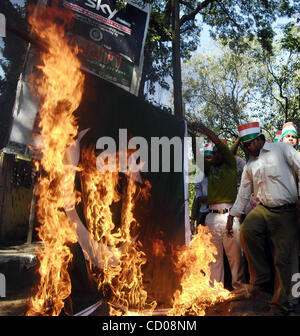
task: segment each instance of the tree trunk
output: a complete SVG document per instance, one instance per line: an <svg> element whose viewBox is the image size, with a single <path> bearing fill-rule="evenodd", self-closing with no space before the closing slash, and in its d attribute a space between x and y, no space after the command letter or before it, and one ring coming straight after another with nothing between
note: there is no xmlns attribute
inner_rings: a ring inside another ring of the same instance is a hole
<svg viewBox="0 0 300 336"><path fill-rule="evenodd" d="M173 84L174 106L174 114L179 117L183 118L182 94L181 68L180 51L180 33L179 10L179 0L172 0L172 53L173 75Z"/></svg>

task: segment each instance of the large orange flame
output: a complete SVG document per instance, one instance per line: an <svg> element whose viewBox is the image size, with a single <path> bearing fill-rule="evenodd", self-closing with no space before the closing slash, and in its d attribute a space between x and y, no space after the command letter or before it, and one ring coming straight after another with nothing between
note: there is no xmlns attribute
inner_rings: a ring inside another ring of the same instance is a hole
<svg viewBox="0 0 300 336"><path fill-rule="evenodd" d="M65 34L65 25L69 23L71 19L70 13L56 8L48 8L31 14L29 20L33 32L48 49L48 52L41 52L40 57L39 75L34 77L32 81L33 86L38 92L40 99L40 120L41 148L42 156L40 162L41 177L39 179L37 189L38 200L37 205L37 215L40 223L39 236L42 242L43 248L39 250L38 256L40 264L40 283L36 295L31 299L30 308L27 315L59 315L64 305L64 301L71 293L71 283L67 268L72 256L68 244L76 242L77 238L73 227L62 208L69 203L74 203L75 194L73 192L73 167L63 163L66 150L73 140L77 133L77 127L73 113L79 105L83 91L84 77L80 70L80 64L76 55L77 51L69 47ZM54 24L54 18L61 23Z"/></svg>
<svg viewBox="0 0 300 336"><path fill-rule="evenodd" d="M117 190L119 176L118 172L102 172L97 169L95 153L92 148L82 149L82 166L75 168L72 162L70 149L74 144L74 138L77 134L77 127L73 112L77 109L82 97L84 78L80 70L80 64L77 57L77 50L70 47L65 36L65 27L72 17L71 13L55 8L47 8L29 17L33 32L49 51L41 54L40 76L33 77L33 86L37 91L41 101L40 112L40 125L42 157L40 163L41 177L38 182L37 193L38 197L37 214L40 224L39 235L44 247L38 251L41 278L37 293L31 300L30 307L27 315L59 315L64 305L64 300L71 294L71 282L67 269L72 257L68 244L79 241L87 258L91 261L92 270L98 272L99 289L109 288L111 293L110 300L112 305L111 314L127 314L130 307L140 312L146 305L154 310L155 303L147 303L147 292L143 289L142 278L142 267L146 261L145 255L142 251L140 242L132 236L138 232L138 224L132 215L137 194L149 198L150 183L145 181L146 188L139 191L131 173L127 175L125 186L120 194ZM77 196L74 190L74 179L76 170L81 172L82 190L81 198L84 205L88 233L78 220L74 211ZM122 196L122 209L120 228L115 228L110 207L113 203L118 201Z"/></svg>
<svg viewBox="0 0 300 336"><path fill-rule="evenodd" d="M176 267L182 276L181 283L181 290L176 291L174 297L174 303L172 309L168 310L168 315L175 316L192 315L197 316L201 316L205 315L205 310L212 305L230 298L230 292L223 287L223 284L216 281L212 284L210 280L210 263L215 262L216 247L214 245L211 241L212 236L207 227L199 225L197 234L193 238L189 245L182 248L178 251L177 256Z"/></svg>

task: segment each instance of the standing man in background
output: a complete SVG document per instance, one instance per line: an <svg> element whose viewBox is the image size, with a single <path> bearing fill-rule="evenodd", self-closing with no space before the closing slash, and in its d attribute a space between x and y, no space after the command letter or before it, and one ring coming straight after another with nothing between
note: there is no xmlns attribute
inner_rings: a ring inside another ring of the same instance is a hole
<svg viewBox="0 0 300 336"><path fill-rule="evenodd" d="M227 217L232 206L236 198L237 192L237 168L235 156L227 145L219 139L215 133L200 123L199 131L208 137L214 143L213 160L204 162L205 172L208 178L208 194L207 201L209 208L209 213L206 217L205 225L209 228L212 234L212 241L215 245L217 250L216 262L210 264L211 276L211 283L215 281L224 283L224 269L223 248L225 252L229 263L232 276L232 287L235 289L239 288L245 279L244 268L244 264L239 236L239 228L240 224L237 218L233 221L232 236L228 236L226 230Z"/></svg>
<svg viewBox="0 0 300 336"><path fill-rule="evenodd" d="M297 131L296 127L293 122L288 122L283 125L281 136L281 141L285 143L292 145L295 149L298 143L298 138Z"/></svg>

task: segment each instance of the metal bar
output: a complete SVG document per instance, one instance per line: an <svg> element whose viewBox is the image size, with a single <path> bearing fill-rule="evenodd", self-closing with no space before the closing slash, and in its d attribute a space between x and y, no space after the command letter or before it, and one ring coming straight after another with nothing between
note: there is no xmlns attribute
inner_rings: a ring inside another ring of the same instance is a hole
<svg viewBox="0 0 300 336"><path fill-rule="evenodd" d="M27 33L19 31L19 30L14 27L7 25L7 30L11 32L20 38L34 45L40 49L45 52L48 52L49 50L47 46L45 45L40 41L28 35Z"/></svg>

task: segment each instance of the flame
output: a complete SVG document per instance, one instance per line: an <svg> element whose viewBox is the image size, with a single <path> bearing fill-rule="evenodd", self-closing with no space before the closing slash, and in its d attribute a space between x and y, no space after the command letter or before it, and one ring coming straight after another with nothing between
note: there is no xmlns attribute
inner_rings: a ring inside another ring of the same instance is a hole
<svg viewBox="0 0 300 336"><path fill-rule="evenodd" d="M43 44L47 46L48 52L44 51L40 53L41 64L38 68L40 74L31 78L32 90L37 90L40 100L40 121L39 125L42 145L40 149L42 153L39 165L41 173L38 183L36 192L38 196L37 207L37 216L40 223L39 236L42 242L43 248L38 251L40 282L36 294L31 300L28 315L59 315L64 305L64 301L71 293L71 283L67 268L72 257L68 245L78 241L73 227L62 208L68 203L73 204L75 196L73 189L73 168L69 165L65 165L63 161L66 149L72 142L77 133L77 127L73 113L78 107L82 97L84 77L80 70L80 64L76 56L77 51L69 47L68 41L65 37L65 25L69 24L72 17L70 13L56 8L49 8L35 12L32 6L29 21L33 32ZM54 18L58 21L61 23L54 23Z"/></svg>
<svg viewBox="0 0 300 336"><path fill-rule="evenodd" d="M152 242L153 254L154 256L158 256L165 257L166 255L166 249L164 245L164 242L160 239L153 239Z"/></svg>
<svg viewBox="0 0 300 336"><path fill-rule="evenodd" d="M205 315L205 310L210 306L230 298L231 294L228 290L224 289L223 284L215 281L212 285L210 279L210 263L215 262L216 248L211 241L212 236L207 227L199 225L197 234L193 238L189 246L185 246L178 251L175 266L182 276L181 283L181 290L177 290L174 295L174 301L172 309L168 310L168 315L173 316L181 316L186 315L201 316Z"/></svg>
<svg viewBox="0 0 300 336"><path fill-rule="evenodd" d="M74 176L75 170L72 164L66 164L66 158L69 154L68 149L74 145L74 140L78 130L73 113L79 105L82 97L84 77L80 71L80 63L77 57L78 50L71 48L65 36L65 26L73 19L69 11L49 7L31 15L29 20L33 32L47 51L41 53L40 75L32 78L32 89L36 90L41 101L39 114L41 120L39 125L42 157L38 164L42 173L37 188L38 201L37 206L37 214L40 224L39 235L44 247L38 251L40 280L37 292L31 300L27 315L59 315L64 306L64 300L70 296L71 290L70 277L67 270L72 257L68 245L77 242L78 229L78 223L65 215L73 210L78 197L74 189ZM96 157L93 148L82 149L82 165L75 169L81 173L82 191L80 197L84 205L85 215L89 233L88 244L90 244L85 252L94 264L89 265L98 277L99 290L110 290L111 314L127 315L130 307L139 312L146 306L154 310L155 302L147 303L147 294L142 285L142 266L147 262L141 244L135 236L139 226L133 215L134 205L138 196L149 197L151 185L146 180L144 188L138 188L131 173L125 177L123 189L119 191L120 178L118 172L102 172L97 170ZM111 205L119 201L122 196L121 224L117 229L112 219ZM123 308L113 310L114 306Z"/></svg>
<svg viewBox="0 0 300 336"><path fill-rule="evenodd" d="M134 206L138 197L142 195L145 197L149 195L149 189L150 185L147 180L144 189L139 188L130 174L120 180L118 172L114 172L114 167L106 167L107 171L104 173L98 170L96 166L96 157L94 153L93 146L82 151L82 161L85 165L81 167L82 173L81 177L86 220L90 232L94 240L108 246L111 252L104 261L103 266L103 270L98 277L98 289L109 288L110 296L110 315L128 315L130 307L136 309L137 314L150 305L150 309L154 309L155 303L147 303L147 292L144 290L142 280L143 278L142 267L146 262L146 258L141 245L136 236L139 228L139 224L135 219L133 214ZM110 207L122 198L122 204L120 224L117 229L114 224ZM112 254L114 259L114 261L112 265ZM111 163L115 160L107 160Z"/></svg>
<svg viewBox="0 0 300 336"><path fill-rule="evenodd" d="M41 53L40 75L32 78L32 87L37 90L40 100L40 109L41 159L36 164L41 172L37 188L37 215L40 223L39 236L44 247L38 251L40 282L35 295L31 300L27 315L59 315L64 306L64 300L71 295L71 283L67 268L73 257L68 246L78 241L74 225L62 209L73 209L78 196L74 190L74 166L65 163L66 152L73 142L78 130L74 114L82 98L84 79L77 56L78 50L70 47L65 36L65 25L70 23L72 16L69 11L55 8L48 8L35 15L31 14L29 21L33 31L49 51ZM146 256L138 239L139 224L134 217L134 207L138 197L149 198L151 186L148 181L144 181L145 185L142 189L135 183L133 174L123 175L121 180L118 171L101 172L97 169L96 158L93 146L82 150L82 164L78 169L81 173L82 192L81 198L84 205L86 221L91 238L91 250L101 262L101 269L96 265L90 265L97 277L99 290L106 289L109 294L110 315L149 315L155 308L157 302L148 302L147 293L143 287L143 277L142 268L146 261ZM214 259L213 255L216 251L211 241L211 236L205 227L200 227L198 232L188 247L182 248L177 255L176 266L182 275L181 290L175 293L173 307L169 310L168 315L204 315L206 307L228 298L231 294L224 289L222 284L215 283L211 287L209 265ZM111 206L121 200L122 204L120 223L118 227L114 224ZM160 239L153 241L154 255L164 255L165 249Z"/></svg>

